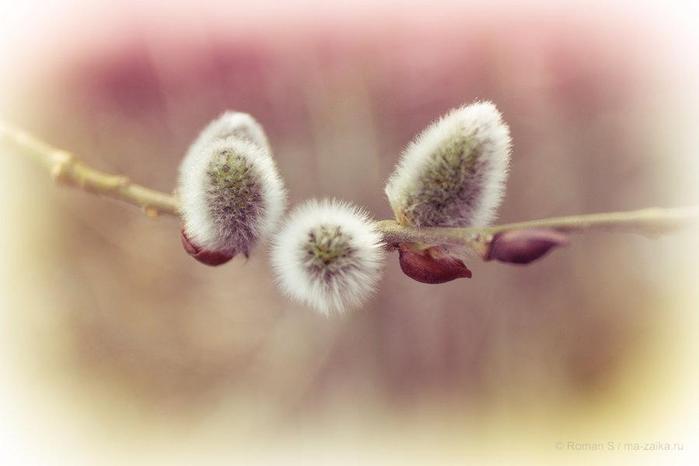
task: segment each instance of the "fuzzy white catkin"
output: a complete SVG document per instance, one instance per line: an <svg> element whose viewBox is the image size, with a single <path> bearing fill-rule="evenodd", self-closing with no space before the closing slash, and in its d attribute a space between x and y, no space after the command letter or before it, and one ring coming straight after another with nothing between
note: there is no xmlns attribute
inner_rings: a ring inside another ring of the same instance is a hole
<svg viewBox="0 0 699 466"><path fill-rule="evenodd" d="M286 196L283 184L268 148L267 140L261 128L248 114L228 112L207 126L190 148L180 166L178 190L186 235L196 246L207 250L248 254L257 241L273 231L285 208Z"/></svg>
<svg viewBox="0 0 699 466"><path fill-rule="evenodd" d="M208 144L218 140L224 140L230 137L240 140L245 140L253 143L271 154L271 151L268 140L261 125L250 115L246 113L231 111L226 111L208 124L203 129L189 148L183 160L180 168L180 172L189 170L191 164L195 163L197 158L196 154L200 153Z"/></svg>
<svg viewBox="0 0 699 466"><path fill-rule="evenodd" d="M277 276L277 282L288 296L307 305L324 314L343 311L350 308L361 306L374 290L380 277L384 256L381 234L375 229L374 224L364 211L348 203L332 200L317 201L312 199L298 207L292 212L273 242L272 251L272 263Z"/></svg>
<svg viewBox="0 0 699 466"><path fill-rule="evenodd" d="M503 197L505 181L507 177L511 144L509 130L494 104L487 102L477 102L453 110L423 131L405 150L394 172L389 179L385 190L397 220L401 224L419 227L443 226L449 227L484 226L492 222Z"/></svg>

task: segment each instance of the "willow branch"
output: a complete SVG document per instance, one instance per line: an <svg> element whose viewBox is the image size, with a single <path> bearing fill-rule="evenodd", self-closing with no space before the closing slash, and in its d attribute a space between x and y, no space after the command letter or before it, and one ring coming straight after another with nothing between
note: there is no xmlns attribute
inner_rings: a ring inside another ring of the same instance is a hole
<svg viewBox="0 0 699 466"><path fill-rule="evenodd" d="M395 220L385 220L378 222L378 228L382 233L387 244L412 243L422 243L430 245L447 244L467 247L484 256L495 235L500 232L539 229L548 229L566 233L581 233L593 231L632 233L648 236L655 236L673 231L699 222L699 205L688 207L664 208L649 208L638 210L558 217L484 227L458 228L435 227L431 228L416 228L399 225Z"/></svg>
<svg viewBox="0 0 699 466"><path fill-rule="evenodd" d="M670 208L649 208L641 210L558 217L485 227L459 228L436 227L432 228L415 228L398 224L395 220L383 220L375 223L389 246L401 243L419 243L429 245L450 245L465 246L484 256L495 235L502 232L535 229L550 229L565 233L582 233L590 231L603 231L633 233L653 236L669 232L699 222L699 206ZM174 195L153 190L131 182L127 177L108 173L92 168L69 152L54 147L21 130L0 125L0 146L34 159L45 166L55 181L94 194L128 203L140 207L150 216L161 214L179 216L179 202Z"/></svg>
<svg viewBox="0 0 699 466"><path fill-rule="evenodd" d="M179 203L174 195L160 192L134 183L127 177L108 173L90 167L70 152L56 148L34 137L25 131L0 124L0 146L34 159L46 168L54 180L58 183L74 187L96 195L111 198L137 206L143 209L148 216L154 217L160 214L179 216Z"/></svg>

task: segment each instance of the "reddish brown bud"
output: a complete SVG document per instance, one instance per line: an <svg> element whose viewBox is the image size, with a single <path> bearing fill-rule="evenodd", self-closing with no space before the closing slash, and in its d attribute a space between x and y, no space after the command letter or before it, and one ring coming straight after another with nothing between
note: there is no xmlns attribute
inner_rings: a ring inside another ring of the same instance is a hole
<svg viewBox="0 0 699 466"><path fill-rule="evenodd" d="M402 243L399 247L399 259L401 268L404 273L411 278L422 283L435 284L445 283L458 278L471 278L472 274L462 261L449 255L442 247L436 246L421 250Z"/></svg>
<svg viewBox="0 0 699 466"><path fill-rule="evenodd" d="M567 235L557 231L549 229L528 229L530 230L509 231L497 233L491 243L486 260L497 260L501 262L516 264L527 264L540 258L547 254L550 250L556 247L566 246L568 243Z"/></svg>
<svg viewBox="0 0 699 466"><path fill-rule="evenodd" d="M211 266L217 266L225 263L232 259L235 255L235 252L219 251L212 251L201 248L192 242L187 236L183 229L181 231L181 241L185 251L201 263Z"/></svg>

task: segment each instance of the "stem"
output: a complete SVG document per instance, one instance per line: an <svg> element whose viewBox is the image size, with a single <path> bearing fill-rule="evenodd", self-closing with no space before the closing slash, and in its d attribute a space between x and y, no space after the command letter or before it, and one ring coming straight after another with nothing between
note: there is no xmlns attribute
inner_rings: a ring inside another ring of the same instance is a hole
<svg viewBox="0 0 699 466"><path fill-rule="evenodd" d="M401 225L394 220L377 221L376 226L390 247L402 243L420 243L428 245L451 245L466 246L484 257L495 234L499 232L533 229L551 229L567 233L581 233L594 230L644 234L652 236L667 232L699 222L699 206L672 208L649 208L640 210L559 217L485 227L453 228L442 227L418 228ZM160 214L179 216L179 202L174 195L160 192L133 183L126 177L103 172L90 167L69 152L55 148L23 131L0 124L0 147L5 146L10 150L33 158L46 167L55 181L101 196L114 199L140 207L152 218Z"/></svg>
<svg viewBox="0 0 699 466"><path fill-rule="evenodd" d="M507 231L518 231L532 229L550 229L566 233L581 233L589 231L604 231L630 233L654 236L694 224L699 223L699 205L688 207L664 208L648 208L639 210L558 217L484 227L452 228L443 227L417 228L399 225L395 220L384 220L377 222L377 227L382 233L386 242L390 245L401 243L422 243L431 245L446 244L467 246L483 256L495 234Z"/></svg>
<svg viewBox="0 0 699 466"><path fill-rule="evenodd" d="M69 152L54 147L36 138L24 131L0 124L0 146L6 146L9 150L14 151L34 159L45 167L56 182L77 188L93 194L118 200L140 207L150 217L155 217L161 214L179 216L179 203L175 196L170 194L159 192L131 182L128 177L107 173L90 167Z"/></svg>

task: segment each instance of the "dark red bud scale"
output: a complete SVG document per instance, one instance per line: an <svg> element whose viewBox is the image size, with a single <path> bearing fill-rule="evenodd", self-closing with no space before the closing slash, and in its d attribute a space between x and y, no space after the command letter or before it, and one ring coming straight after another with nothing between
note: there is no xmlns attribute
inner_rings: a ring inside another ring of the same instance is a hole
<svg viewBox="0 0 699 466"><path fill-rule="evenodd" d="M185 251L198 261L209 266L216 266L221 265L229 261L235 256L235 252L217 251L212 251L201 248L192 242L187 236L183 229L181 231L181 241Z"/></svg>
<svg viewBox="0 0 699 466"><path fill-rule="evenodd" d="M495 260L506 263L519 264L527 264L542 257L555 247L560 247L568 245L568 237L563 233L550 229L528 229L530 230L509 231L498 233L494 236L485 260Z"/></svg>
<svg viewBox="0 0 699 466"><path fill-rule="evenodd" d="M399 259L401 268L404 273L411 278L422 283L433 284L438 284L448 282L458 278L471 278L472 274L462 261L449 255L449 254L444 248L437 246L421 250L402 243L399 247Z"/></svg>

